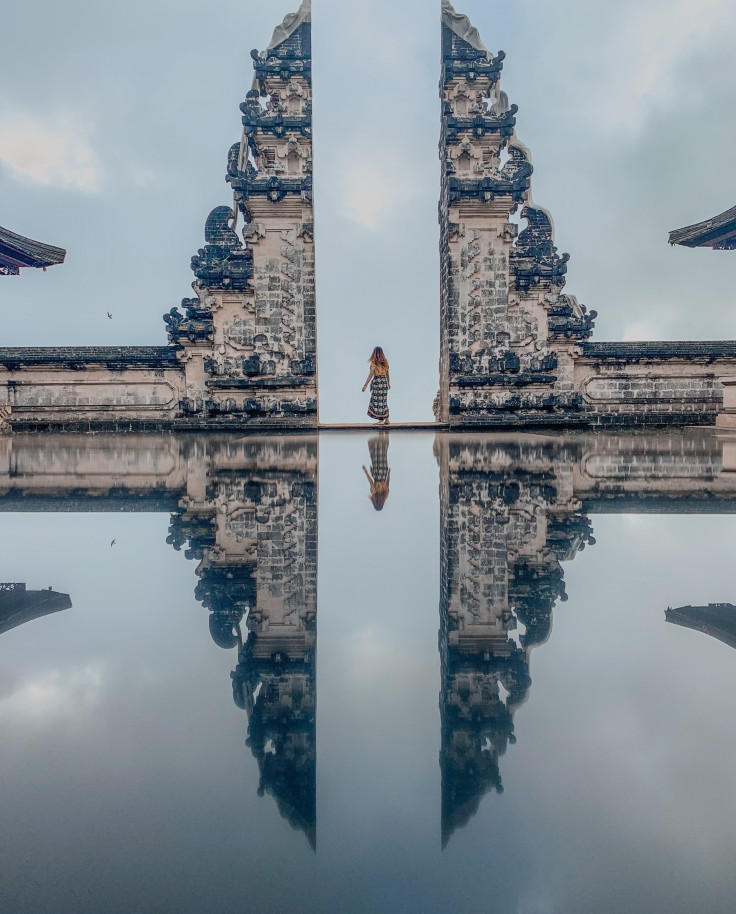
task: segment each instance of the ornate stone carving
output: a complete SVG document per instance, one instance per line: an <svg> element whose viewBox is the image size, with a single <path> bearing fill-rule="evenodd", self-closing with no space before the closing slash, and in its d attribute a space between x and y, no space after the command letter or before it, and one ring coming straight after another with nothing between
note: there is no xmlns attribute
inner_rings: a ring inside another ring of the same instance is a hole
<svg viewBox="0 0 736 914"><path fill-rule="evenodd" d="M220 288L235 291L246 291L249 287L253 272L253 262L252 253L243 247L232 225L235 215L231 209L221 205L210 212L205 225L205 235L206 245L192 257L192 269L197 279L207 288Z"/></svg>
<svg viewBox="0 0 736 914"><path fill-rule="evenodd" d="M197 298L183 314L173 308L165 318L169 340L186 348L187 389L181 405L184 414L218 422L241 420L246 424L316 425L316 332L312 195L311 20L308 2L276 29L271 43L264 53L252 52L256 80L241 106L243 129L241 142L228 150L226 181L232 186L235 210L218 206L207 219L205 245L192 260ZM242 244L235 223L243 218Z"/></svg>
<svg viewBox="0 0 736 914"><path fill-rule="evenodd" d="M573 392L573 354L570 343L589 337L595 313L588 314L572 296L562 296L569 254L559 255L554 244L551 220L545 210L532 204L530 190L532 167L529 152L515 135L517 106L510 104L499 83L504 55L491 56L468 20L443 3L442 46L443 53L441 157L444 171L440 207L442 280L441 289L441 340L439 417L451 424L574 421L582 406L581 396ZM518 214L527 222L520 234L512 219Z"/></svg>

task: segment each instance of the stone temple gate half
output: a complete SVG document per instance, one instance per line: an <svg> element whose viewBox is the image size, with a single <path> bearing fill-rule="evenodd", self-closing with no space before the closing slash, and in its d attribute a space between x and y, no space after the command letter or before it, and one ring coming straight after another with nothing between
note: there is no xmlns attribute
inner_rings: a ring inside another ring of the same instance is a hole
<svg viewBox="0 0 736 914"><path fill-rule="evenodd" d="M437 419L452 426L523 424L655 425L714 424L723 404L723 383L736 373L736 342L678 342L590 343L596 315L564 290L569 255L557 253L550 214L531 200L531 155L516 135L516 108L499 86L505 53L489 53L471 22L442 0L441 158L441 325L440 388L435 407ZM514 218L527 223L520 232Z"/></svg>
<svg viewBox="0 0 736 914"><path fill-rule="evenodd" d="M255 79L242 104L242 138L229 149L226 179L232 191L232 206L216 206L205 222L205 244L192 259L194 295L164 315L169 345L150 347L0 347L0 423L4 428L68 430L310 428L318 427L313 190L311 0L306 0L277 27L265 52L251 51ZM531 155L516 136L516 110L499 86L504 55L489 52L468 19L442 0L441 49L440 335L439 390L434 409L438 424L454 427L521 425L736 425L736 341L591 343L595 313L564 291L568 256L557 251L550 214L531 200Z"/></svg>

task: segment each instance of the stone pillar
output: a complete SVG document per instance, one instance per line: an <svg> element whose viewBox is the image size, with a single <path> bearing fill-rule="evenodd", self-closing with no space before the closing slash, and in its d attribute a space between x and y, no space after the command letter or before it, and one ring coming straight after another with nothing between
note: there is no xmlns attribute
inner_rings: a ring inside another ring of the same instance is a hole
<svg viewBox="0 0 736 914"><path fill-rule="evenodd" d="M242 105L243 139L229 151L227 177L234 194L234 208L218 207L209 216L205 230L206 244L192 260L197 298L183 301L185 317L175 309L166 316L170 340L183 348L187 393L181 408L185 416L222 420L223 424L290 427L308 427L317 425L317 381L314 243L312 196L312 101L310 0L305 0L298 12L287 16L264 53L251 52L255 74L253 86ZM240 219L244 224L241 243L236 230Z"/></svg>
<svg viewBox="0 0 736 914"><path fill-rule="evenodd" d="M455 12L448 0L442 2L441 140L442 183L440 204L441 302L440 388L436 418L455 426L560 421L567 422L583 403L573 389L574 343L590 336L595 312L588 315L572 296L562 295L568 255L557 255L550 216L531 202L530 183L532 168L529 153L515 136L517 105L510 105L499 84L504 52L492 56L467 18ZM527 223L517 238L516 215Z"/></svg>

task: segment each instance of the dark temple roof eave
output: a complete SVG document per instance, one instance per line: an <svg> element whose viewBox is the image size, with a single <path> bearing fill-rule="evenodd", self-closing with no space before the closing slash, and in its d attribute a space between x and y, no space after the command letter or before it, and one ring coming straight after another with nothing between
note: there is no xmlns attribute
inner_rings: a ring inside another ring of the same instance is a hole
<svg viewBox="0 0 736 914"><path fill-rule="evenodd" d="M71 607L71 600L68 594L50 590L34 591L25 590L25 585L16 585L17 589L0 591L0 635L23 624L63 610Z"/></svg>
<svg viewBox="0 0 736 914"><path fill-rule="evenodd" d="M666 617L667 621L683 627L702 632L726 644L732 648L736 648L736 607L731 604L710 604L706 606L685 606L666 610Z"/></svg>
<svg viewBox="0 0 736 914"><path fill-rule="evenodd" d="M672 359L736 359L736 340L693 340L691 341L642 341L620 342L583 342L579 344L582 349L582 357L601 360Z"/></svg>
<svg viewBox="0 0 736 914"><path fill-rule="evenodd" d="M67 252L64 249L45 244L18 234L0 226L0 265L15 269L28 267L41 268L63 263Z"/></svg>
<svg viewBox="0 0 736 914"><path fill-rule="evenodd" d="M110 346L36 347L0 347L0 367L10 371L22 366L27 367L42 366L84 369L87 366L103 365L109 368L121 370L128 368L149 368L156 369L180 367L179 355L182 350L178 345L163 346Z"/></svg>
<svg viewBox="0 0 736 914"><path fill-rule="evenodd" d="M706 247L726 249L736 249L736 205L720 214L707 220L672 231L669 235L669 244L692 247Z"/></svg>

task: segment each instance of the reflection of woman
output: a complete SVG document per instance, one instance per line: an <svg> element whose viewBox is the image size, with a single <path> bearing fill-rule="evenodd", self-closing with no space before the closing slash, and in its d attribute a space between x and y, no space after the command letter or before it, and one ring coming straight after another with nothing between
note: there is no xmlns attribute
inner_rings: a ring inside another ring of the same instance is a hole
<svg viewBox="0 0 736 914"><path fill-rule="evenodd" d="M387 403L387 392L390 388L389 363L381 347L377 346L369 359L370 367L369 375L362 389L363 393L370 382L371 396L368 411L368 415L383 424L389 424L389 411Z"/></svg>
<svg viewBox="0 0 736 914"><path fill-rule="evenodd" d="M387 461L387 454L389 441L387 433L379 433L379 435L370 439L368 443L371 462L371 470L370 474L364 465L363 469L370 484L370 499L376 511L382 510L389 494L390 472Z"/></svg>

